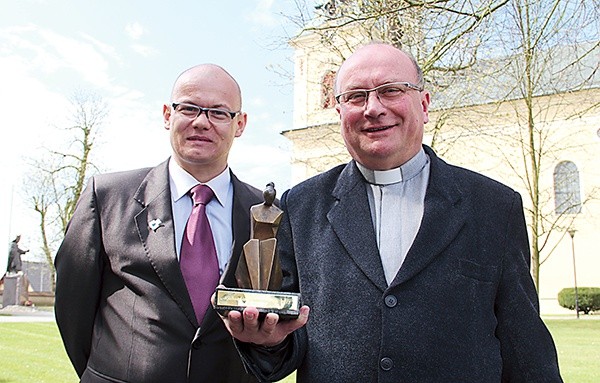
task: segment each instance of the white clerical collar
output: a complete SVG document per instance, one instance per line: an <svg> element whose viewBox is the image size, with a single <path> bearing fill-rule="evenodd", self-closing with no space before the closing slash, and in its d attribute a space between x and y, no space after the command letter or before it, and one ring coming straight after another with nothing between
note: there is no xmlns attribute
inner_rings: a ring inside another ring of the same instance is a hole
<svg viewBox="0 0 600 383"><path fill-rule="evenodd" d="M412 178L418 174L428 162L428 158L422 147L421 150L412 158L404 164L396 168L382 171L369 169L357 162L356 163L359 170L369 184L382 185L388 185L398 183Z"/></svg>

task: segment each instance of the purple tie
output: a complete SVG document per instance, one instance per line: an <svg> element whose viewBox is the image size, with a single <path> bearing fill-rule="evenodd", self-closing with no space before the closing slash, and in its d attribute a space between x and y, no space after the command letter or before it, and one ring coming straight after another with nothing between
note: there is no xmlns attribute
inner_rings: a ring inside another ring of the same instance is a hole
<svg viewBox="0 0 600 383"><path fill-rule="evenodd" d="M210 303L210 299L218 283L219 277L219 269L216 251L211 229L206 213L206 205L213 197L213 191L207 185L197 185L190 190L191 197L194 205L186 226L181 247L180 266L195 312L198 321L200 325Z"/></svg>

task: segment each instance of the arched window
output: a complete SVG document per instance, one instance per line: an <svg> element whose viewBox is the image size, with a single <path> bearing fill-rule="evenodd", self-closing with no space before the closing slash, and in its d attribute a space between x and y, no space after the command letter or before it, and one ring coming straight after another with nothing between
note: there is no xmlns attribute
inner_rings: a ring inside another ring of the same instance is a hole
<svg viewBox="0 0 600 383"><path fill-rule="evenodd" d="M576 164L570 161L562 161L555 167L554 172L555 214L576 214L581 212L581 199L579 175Z"/></svg>
<svg viewBox="0 0 600 383"><path fill-rule="evenodd" d="M329 71L325 73L322 79L321 88L321 96L323 110L324 109L332 108L335 104L334 91L335 71Z"/></svg>

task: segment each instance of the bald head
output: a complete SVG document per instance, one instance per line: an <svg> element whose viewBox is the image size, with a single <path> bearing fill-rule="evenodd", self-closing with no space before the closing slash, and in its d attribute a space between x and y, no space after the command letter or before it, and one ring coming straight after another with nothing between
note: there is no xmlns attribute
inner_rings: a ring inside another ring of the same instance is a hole
<svg viewBox="0 0 600 383"><path fill-rule="evenodd" d="M415 58L411 54L392 45L384 43L377 43L373 42L362 46L346 59L340 67L336 75L335 84L335 93L338 94L342 92L343 81L348 75L357 70L363 70L370 67L377 70L382 59L393 61L397 62L398 69L407 72L407 67L409 73L404 73L409 81L419 84L423 84L423 73Z"/></svg>
<svg viewBox="0 0 600 383"><path fill-rule="evenodd" d="M241 110L242 106L242 99L241 90L239 85L232 75L219 65L208 63L194 66L182 72L177 78L174 84L171 94L171 101L176 101L175 99L182 87L198 78L210 78L214 84L224 86L231 88L234 92L236 100L236 110Z"/></svg>

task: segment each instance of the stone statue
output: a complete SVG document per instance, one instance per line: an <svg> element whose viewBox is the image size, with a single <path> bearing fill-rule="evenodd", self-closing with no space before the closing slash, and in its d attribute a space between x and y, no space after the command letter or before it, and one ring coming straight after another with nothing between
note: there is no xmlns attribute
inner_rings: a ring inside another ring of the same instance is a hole
<svg viewBox="0 0 600 383"><path fill-rule="evenodd" d="M18 235L11 243L9 254L7 269L7 273L16 273L22 270L22 264L21 255L26 253L30 250L22 250L18 244L22 236Z"/></svg>

